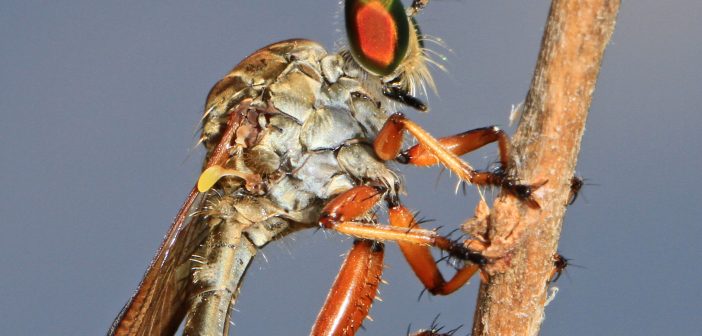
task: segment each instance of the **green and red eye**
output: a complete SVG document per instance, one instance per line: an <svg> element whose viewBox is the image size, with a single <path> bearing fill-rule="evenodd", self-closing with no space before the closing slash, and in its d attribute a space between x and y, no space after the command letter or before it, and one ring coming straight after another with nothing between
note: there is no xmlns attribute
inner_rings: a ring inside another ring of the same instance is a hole
<svg viewBox="0 0 702 336"><path fill-rule="evenodd" d="M403 60L407 52L410 36L409 21L403 5L400 0L346 0L345 5L345 14L346 28L352 55L356 61L369 72L382 76L391 74Z"/></svg>

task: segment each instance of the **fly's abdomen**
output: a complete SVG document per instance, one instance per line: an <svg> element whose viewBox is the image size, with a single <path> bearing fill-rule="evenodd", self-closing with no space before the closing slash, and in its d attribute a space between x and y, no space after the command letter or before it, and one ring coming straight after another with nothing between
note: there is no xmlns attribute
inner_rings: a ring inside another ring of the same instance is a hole
<svg viewBox="0 0 702 336"><path fill-rule="evenodd" d="M193 256L194 270L193 277L196 293L191 299L190 312L187 316L184 334L189 335L205 334L210 335L228 335L230 308L235 302L244 273L256 253L256 247L242 234L241 227L237 223L222 221L211 229L209 237L203 247L205 251L205 256Z"/></svg>

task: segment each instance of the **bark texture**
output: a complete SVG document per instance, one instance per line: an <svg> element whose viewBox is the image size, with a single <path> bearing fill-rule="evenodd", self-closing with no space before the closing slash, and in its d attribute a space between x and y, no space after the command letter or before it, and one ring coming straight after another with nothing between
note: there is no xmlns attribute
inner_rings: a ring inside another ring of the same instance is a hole
<svg viewBox="0 0 702 336"><path fill-rule="evenodd" d="M501 197L496 200L490 216L487 235L491 245L485 250L485 254L496 258L503 257L502 262L487 270L490 275L489 281L481 286L474 318L473 335L536 335L544 318L544 305L547 299L548 281L553 269L553 256L556 251L564 214L587 116L605 48L614 29L616 17L620 4L620 0L553 0L551 7L534 75L517 132L512 144L514 174L521 180L532 184L547 181L534 195L542 209L532 209L514 197Z"/></svg>

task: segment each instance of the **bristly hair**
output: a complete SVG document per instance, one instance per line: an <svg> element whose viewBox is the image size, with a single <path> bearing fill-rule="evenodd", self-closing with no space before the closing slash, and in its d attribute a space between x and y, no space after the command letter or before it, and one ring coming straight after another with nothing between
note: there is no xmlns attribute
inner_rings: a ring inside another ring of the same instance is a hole
<svg viewBox="0 0 702 336"><path fill-rule="evenodd" d="M434 80L428 68L430 64L442 71L447 72L445 64L448 58L445 55L428 47L429 43L451 52L451 50L441 38L431 35L423 33L414 19L414 15L418 14L418 11L408 8L407 13L411 21L411 26L414 31L414 35L417 39L411 39L405 62L400 66L406 66L403 70L407 82L405 87L411 94L415 94L421 89L422 93L427 97L427 86L436 94L438 93Z"/></svg>
<svg viewBox="0 0 702 336"><path fill-rule="evenodd" d="M427 64L436 64L440 69L444 67L430 57L431 52L427 49L423 42L425 38L419 30L417 26L413 24L411 26L414 31L415 38L410 39L408 50L404 60L391 76L397 77L401 86L407 90L410 94L415 95L420 92L427 97L427 87L435 93L437 92L437 88Z"/></svg>

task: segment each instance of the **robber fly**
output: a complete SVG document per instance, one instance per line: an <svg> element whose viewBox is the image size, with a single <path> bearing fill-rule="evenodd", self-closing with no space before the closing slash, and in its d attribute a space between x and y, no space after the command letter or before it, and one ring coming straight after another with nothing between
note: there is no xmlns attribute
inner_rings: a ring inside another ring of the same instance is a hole
<svg viewBox="0 0 702 336"><path fill-rule="evenodd" d="M428 109L414 94L433 86L422 36L414 18L427 1L416 1L406 10L399 0L348 0L344 2L348 47L331 54L316 42L300 39L288 40L268 45L247 57L212 88L207 97L202 123L201 140L207 151L202 174L175 219L135 293L117 317L108 334L113 335L169 335L175 333L185 318L185 335L220 335L228 333L230 314L245 272L258 250L271 241L296 230L314 227L328 228L358 238L335 283L347 297L330 295L313 329L313 335L353 334L368 312L382 268L382 240L398 241L412 268L432 294L448 294L467 281L486 260L482 256L431 231L419 228L411 212L398 201L404 188L401 178L385 162L390 161L423 166L443 164L465 182L500 186L528 201L532 189L514 182L501 171L477 172L457 156L497 140L503 167L507 164L507 138L496 126L483 128L436 140L397 110L406 106L424 112ZM437 269L429 251L431 245L467 262L454 278L446 282ZM378 225L373 211L383 204L388 208L390 225ZM414 136L420 144L401 152L405 130Z"/></svg>

